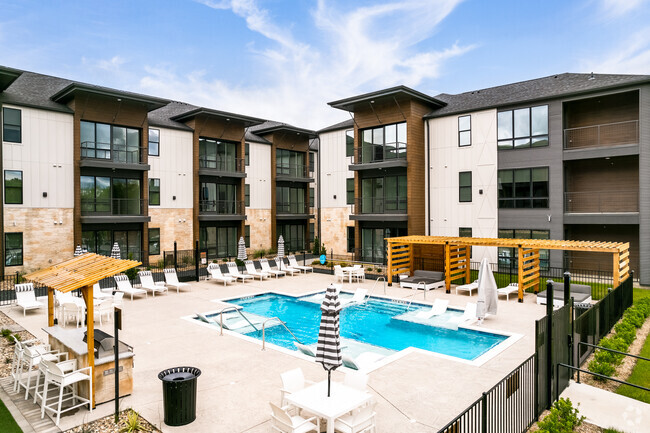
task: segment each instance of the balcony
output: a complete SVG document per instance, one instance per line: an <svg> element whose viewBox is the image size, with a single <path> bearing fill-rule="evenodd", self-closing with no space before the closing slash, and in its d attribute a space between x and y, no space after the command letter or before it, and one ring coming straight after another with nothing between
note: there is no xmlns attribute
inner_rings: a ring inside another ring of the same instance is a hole
<svg viewBox="0 0 650 433"><path fill-rule="evenodd" d="M567 192L564 194L564 224L638 224L639 200L639 196L638 191L632 190L624 190L620 191Z"/></svg>
<svg viewBox="0 0 650 433"><path fill-rule="evenodd" d="M314 209L310 207L306 203L280 202L276 202L276 219L308 219L313 217L313 214L309 213Z"/></svg>
<svg viewBox="0 0 650 433"><path fill-rule="evenodd" d="M223 158L217 157L199 156L199 175L223 177L231 177L244 178L246 177L245 168L245 160L242 158Z"/></svg>
<svg viewBox="0 0 650 433"><path fill-rule="evenodd" d="M117 168L146 171L150 169L149 165L143 162L143 157L146 153L146 148L142 147L135 148L127 146L123 144L103 143L86 141L81 143L80 167L86 167L109 168Z"/></svg>
<svg viewBox="0 0 650 433"><path fill-rule="evenodd" d="M408 221L407 208L407 199L404 197L393 197L389 198L377 197L364 197L362 198L356 198L351 211L350 219L364 221Z"/></svg>
<svg viewBox="0 0 650 433"><path fill-rule="evenodd" d="M310 172L308 170L308 166L303 164L294 164L276 163L276 181L306 182L307 183L314 182L314 179L310 176Z"/></svg>
<svg viewBox="0 0 650 433"><path fill-rule="evenodd" d="M244 202L240 201L226 200L201 200L199 203L199 221L240 221L245 219L245 209Z"/></svg>
<svg viewBox="0 0 650 433"><path fill-rule="evenodd" d="M591 148L625 145L635 144L639 144L639 124L638 120L633 120L629 121L619 122L566 129L564 131L564 149L569 150Z"/></svg>
<svg viewBox="0 0 650 433"><path fill-rule="evenodd" d="M81 200L81 223L116 223L139 222L149 222L151 218L143 214L147 208L147 200L143 199L117 198L107 199Z"/></svg>
<svg viewBox="0 0 650 433"><path fill-rule="evenodd" d="M373 145L367 144L361 147L356 147L353 152L352 163L349 167L350 170L355 170L379 168L400 167L407 167L407 156L406 143L392 143L385 145Z"/></svg>

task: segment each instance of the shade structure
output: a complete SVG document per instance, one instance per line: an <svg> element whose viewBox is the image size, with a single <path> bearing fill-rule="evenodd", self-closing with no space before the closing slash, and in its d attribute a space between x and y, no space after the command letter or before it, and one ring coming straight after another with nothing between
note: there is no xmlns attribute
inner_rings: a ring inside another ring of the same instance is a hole
<svg viewBox="0 0 650 433"><path fill-rule="evenodd" d="M486 314L497 315L497 301L498 297L497 290L497 285L487 258L483 258L481 262L479 270L478 283L477 318L484 319Z"/></svg>
<svg viewBox="0 0 650 433"><path fill-rule="evenodd" d="M82 251L81 245L78 244L75 249L74 253L74 257L75 257L79 256L83 254L83 249Z"/></svg>
<svg viewBox="0 0 650 433"><path fill-rule="evenodd" d="M330 395L331 371L342 365L339 323L339 313L341 309L341 304L338 296L338 292L335 286L331 285L327 289L324 300L321 305L321 320L316 351L316 362L320 362L328 373L328 398Z"/></svg>
<svg viewBox="0 0 650 433"><path fill-rule="evenodd" d="M243 237L240 237L238 244L238 250L237 259L243 261L247 260L247 255L246 250L245 241Z"/></svg>
<svg viewBox="0 0 650 433"><path fill-rule="evenodd" d="M112 248L111 253L111 257L115 259L120 259L121 257L121 253L120 248L117 242L115 242Z"/></svg>

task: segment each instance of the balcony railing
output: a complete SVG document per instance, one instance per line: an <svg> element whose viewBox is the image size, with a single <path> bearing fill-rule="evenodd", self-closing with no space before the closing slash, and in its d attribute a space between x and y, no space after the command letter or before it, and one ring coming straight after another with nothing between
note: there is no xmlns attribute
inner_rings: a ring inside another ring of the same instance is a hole
<svg viewBox="0 0 650 433"><path fill-rule="evenodd" d="M368 214L403 214L407 213L407 201L406 197L379 198L377 197L364 197L360 198L356 198L353 206L352 213L357 215Z"/></svg>
<svg viewBox="0 0 650 433"><path fill-rule="evenodd" d="M203 169L212 169L217 171L237 173L245 173L245 159L241 158L227 158L200 156L199 159L199 167Z"/></svg>
<svg viewBox="0 0 650 433"><path fill-rule="evenodd" d="M81 200L81 215L88 216L115 215L113 216L127 215L131 216L136 215L142 215L147 206L147 200L143 199L133 199L111 198L113 199Z"/></svg>
<svg viewBox="0 0 650 433"><path fill-rule="evenodd" d="M620 122L566 129L564 131L564 149L574 149L631 144L637 144L639 141L639 123L637 119L630 121Z"/></svg>
<svg viewBox="0 0 650 433"><path fill-rule="evenodd" d="M604 191L582 192L565 192L565 213L607 213L630 212L639 212L639 196L638 191L630 190L625 190L621 191Z"/></svg>
<svg viewBox="0 0 650 433"><path fill-rule="evenodd" d="M407 153L407 143L399 142L382 145L365 145L355 148L352 159L352 164L362 164L406 159Z"/></svg>
<svg viewBox="0 0 650 433"><path fill-rule="evenodd" d="M105 143L87 141L81 143L81 159L86 159L106 161L129 164L138 164L142 163L141 157L146 151L144 147L132 148L123 144Z"/></svg>
<svg viewBox="0 0 650 433"><path fill-rule="evenodd" d="M199 203L199 211L202 213L211 213L221 215L244 215L244 202L240 201L224 200L201 200Z"/></svg>
<svg viewBox="0 0 650 433"><path fill-rule="evenodd" d="M276 213L279 214L301 214L299 215L307 214L310 208L304 203L294 203L276 202Z"/></svg>
<svg viewBox="0 0 650 433"><path fill-rule="evenodd" d="M281 176L293 178L309 178L308 168L306 165L300 164L290 164L276 163L276 175Z"/></svg>

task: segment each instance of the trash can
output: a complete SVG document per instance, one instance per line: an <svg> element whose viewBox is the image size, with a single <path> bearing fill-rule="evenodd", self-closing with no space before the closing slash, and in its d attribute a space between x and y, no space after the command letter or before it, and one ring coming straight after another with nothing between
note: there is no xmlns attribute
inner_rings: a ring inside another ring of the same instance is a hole
<svg viewBox="0 0 650 433"><path fill-rule="evenodd" d="M172 426L180 426L188 424L194 421L196 417L196 408L197 378L202 373L200 369L193 367L176 367L161 371L157 377L162 381L163 389L164 419L165 424Z"/></svg>

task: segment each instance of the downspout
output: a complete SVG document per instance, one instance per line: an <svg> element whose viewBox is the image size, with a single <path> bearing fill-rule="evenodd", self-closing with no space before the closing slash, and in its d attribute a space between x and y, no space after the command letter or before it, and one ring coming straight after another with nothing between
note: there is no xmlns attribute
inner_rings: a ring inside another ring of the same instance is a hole
<svg viewBox="0 0 650 433"><path fill-rule="evenodd" d="M426 158L426 172L425 170L426 181L425 200L426 204L425 209L426 209L425 222L425 235L429 236L430 234L430 171L430 130L429 119L425 120L426 134L426 144L425 148Z"/></svg>

